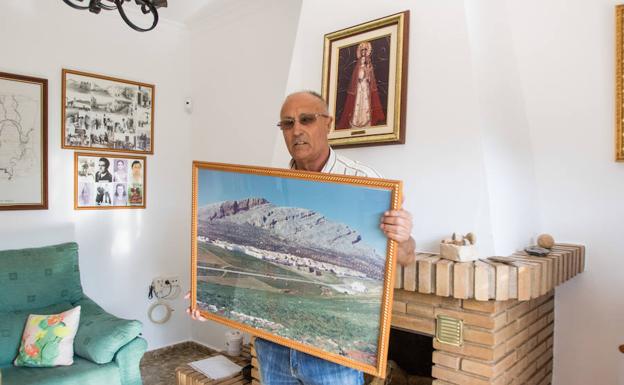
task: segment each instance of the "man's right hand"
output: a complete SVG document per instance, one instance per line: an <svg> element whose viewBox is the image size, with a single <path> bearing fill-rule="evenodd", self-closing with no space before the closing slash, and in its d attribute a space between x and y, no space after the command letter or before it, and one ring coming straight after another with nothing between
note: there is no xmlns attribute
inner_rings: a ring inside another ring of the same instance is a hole
<svg viewBox="0 0 624 385"><path fill-rule="evenodd" d="M199 310L197 309L193 311L190 306L186 309L187 314L189 314L193 320L201 321L203 322L208 320L202 316L201 315ZM184 299L190 299L191 294L190 290L185 296Z"/></svg>

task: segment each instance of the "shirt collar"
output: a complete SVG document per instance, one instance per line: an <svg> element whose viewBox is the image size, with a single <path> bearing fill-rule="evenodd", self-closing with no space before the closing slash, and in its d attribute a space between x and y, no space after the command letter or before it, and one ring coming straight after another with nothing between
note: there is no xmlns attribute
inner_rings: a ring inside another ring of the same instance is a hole
<svg viewBox="0 0 624 385"><path fill-rule="evenodd" d="M330 151L329 156L325 164L320 172L323 173L330 173L334 166L336 161L336 154L334 150L330 147L329 150ZM290 169L297 169L295 160L291 158L290 163Z"/></svg>

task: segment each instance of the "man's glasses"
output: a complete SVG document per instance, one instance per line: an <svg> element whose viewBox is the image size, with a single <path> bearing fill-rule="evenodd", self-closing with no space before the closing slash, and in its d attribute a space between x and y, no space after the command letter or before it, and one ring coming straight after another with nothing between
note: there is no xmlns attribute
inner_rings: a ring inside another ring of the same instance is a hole
<svg viewBox="0 0 624 385"><path fill-rule="evenodd" d="M329 115L318 113L308 114L310 113L304 113L299 115L298 119L291 118L287 118L282 120L277 123L277 126L282 130L287 130L292 129L297 121L302 125L307 126L312 124L316 122L319 116L328 118Z"/></svg>

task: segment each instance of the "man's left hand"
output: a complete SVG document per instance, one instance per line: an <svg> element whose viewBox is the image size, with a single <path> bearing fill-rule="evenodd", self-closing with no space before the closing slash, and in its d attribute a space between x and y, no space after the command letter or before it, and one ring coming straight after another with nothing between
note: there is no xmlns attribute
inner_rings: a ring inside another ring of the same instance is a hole
<svg viewBox="0 0 624 385"><path fill-rule="evenodd" d="M385 212L382 217L380 227L386 236L398 243L397 261L402 265L407 265L415 260L415 242L411 236L412 226L412 215L407 211L402 209L400 210L392 210Z"/></svg>

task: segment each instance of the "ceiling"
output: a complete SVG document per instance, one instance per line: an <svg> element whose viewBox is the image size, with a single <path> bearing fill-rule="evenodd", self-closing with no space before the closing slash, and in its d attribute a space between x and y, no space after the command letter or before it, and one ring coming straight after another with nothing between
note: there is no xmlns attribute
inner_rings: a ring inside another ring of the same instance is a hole
<svg viewBox="0 0 624 385"><path fill-rule="evenodd" d="M159 9L159 15L161 18L180 23L187 23L190 19L201 11L207 5L214 2L216 0L168 0L168 7Z"/></svg>

